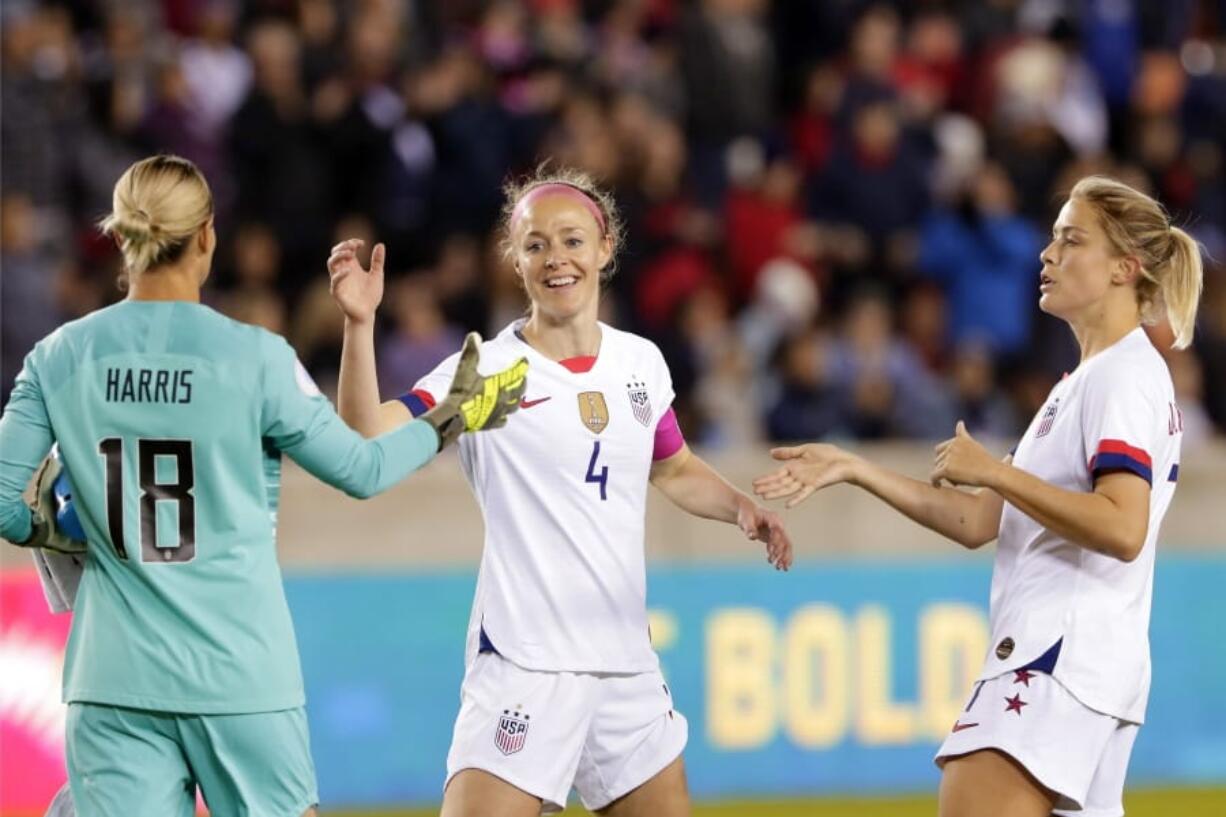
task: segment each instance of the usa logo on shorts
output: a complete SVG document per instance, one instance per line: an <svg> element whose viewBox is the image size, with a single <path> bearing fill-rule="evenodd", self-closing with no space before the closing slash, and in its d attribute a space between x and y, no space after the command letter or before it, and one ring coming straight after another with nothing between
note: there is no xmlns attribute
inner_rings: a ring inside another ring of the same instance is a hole
<svg viewBox="0 0 1226 817"><path fill-rule="evenodd" d="M1059 398L1056 398L1044 411L1039 425L1036 431L1036 437L1042 437L1049 433L1052 427L1058 408Z"/></svg>
<svg viewBox="0 0 1226 817"><path fill-rule="evenodd" d="M524 745L529 724L530 716L516 711L504 710L497 727L494 739L495 745L505 755L511 755L521 750Z"/></svg>
<svg viewBox="0 0 1226 817"><path fill-rule="evenodd" d="M644 383L640 382L633 382L628 384L628 395L635 418L644 426L649 425L652 415L652 409L650 403L649 396Z"/></svg>

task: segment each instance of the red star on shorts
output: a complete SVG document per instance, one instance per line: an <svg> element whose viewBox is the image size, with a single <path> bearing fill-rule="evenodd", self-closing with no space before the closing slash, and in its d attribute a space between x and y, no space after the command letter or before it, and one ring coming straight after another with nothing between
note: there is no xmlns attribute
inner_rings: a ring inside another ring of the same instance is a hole
<svg viewBox="0 0 1226 817"><path fill-rule="evenodd" d="M1020 694L1016 694L1011 698L1005 698L1007 703L1006 712L1011 711L1015 711L1020 717L1021 713L1022 707L1029 704L1026 702L1021 700Z"/></svg>
<svg viewBox="0 0 1226 817"><path fill-rule="evenodd" d="M1015 671L1015 679L1013 683L1023 683L1028 688L1029 684L1029 680L1033 677L1033 673L1024 669Z"/></svg>

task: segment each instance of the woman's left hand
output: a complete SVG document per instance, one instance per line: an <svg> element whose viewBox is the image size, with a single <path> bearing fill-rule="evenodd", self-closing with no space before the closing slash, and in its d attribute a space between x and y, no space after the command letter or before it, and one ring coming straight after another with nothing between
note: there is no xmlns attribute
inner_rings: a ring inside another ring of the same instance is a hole
<svg viewBox="0 0 1226 817"><path fill-rule="evenodd" d="M937 445L934 465L929 479L935 487L940 487L942 480L954 485L978 487L985 486L990 474L1002 464L967 432L964 422L959 420L956 426L955 436Z"/></svg>
<svg viewBox="0 0 1226 817"><path fill-rule="evenodd" d="M743 498L738 509L737 523L750 541L763 541L766 545L768 561L779 570L789 570L793 560L792 545L790 538L777 514L758 505L747 498Z"/></svg>

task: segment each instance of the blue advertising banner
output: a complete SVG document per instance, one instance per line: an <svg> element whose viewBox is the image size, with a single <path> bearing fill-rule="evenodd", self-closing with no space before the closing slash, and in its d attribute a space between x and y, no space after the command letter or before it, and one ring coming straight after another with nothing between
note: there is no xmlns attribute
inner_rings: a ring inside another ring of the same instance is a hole
<svg viewBox="0 0 1226 817"><path fill-rule="evenodd" d="M938 779L930 757L960 712L988 645L986 607L991 565L973 559L804 563L785 575L752 565L653 567L649 576L652 634L678 707L691 722L686 766L695 798L934 790ZM464 641L475 574L293 576L287 579L307 681L313 744L324 802L331 807L438 801L463 670ZM1148 718L1133 752L1130 782L1155 784L1226 783L1226 650L1220 640L1226 616L1226 559L1169 557L1158 563L1151 640L1155 671Z"/></svg>

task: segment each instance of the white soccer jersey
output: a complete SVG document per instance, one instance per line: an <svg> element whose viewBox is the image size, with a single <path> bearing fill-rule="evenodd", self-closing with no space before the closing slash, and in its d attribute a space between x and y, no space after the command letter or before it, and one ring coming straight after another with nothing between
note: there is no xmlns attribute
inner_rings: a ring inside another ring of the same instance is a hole
<svg viewBox="0 0 1226 817"><path fill-rule="evenodd" d="M590 371L576 372L539 354L518 335L518 321L481 346L481 371L496 372L523 355L531 362L521 409L499 431L461 436L461 463L484 514L485 540L470 629L469 660L476 653L476 634L481 627L496 650L517 665L536 670L633 673L655 670L659 662L650 645L647 625L644 539L645 507L656 426L675 398L670 375L661 353L652 342L602 324L600 351ZM414 388L437 398L445 394L457 365L458 353L443 362Z"/></svg>
<svg viewBox="0 0 1226 817"><path fill-rule="evenodd" d="M1013 465L1063 489L1090 493L1098 474L1124 468L1151 483L1148 529L1142 553L1130 564L1083 548L1057 536L1007 502L1003 510L991 590L992 639L981 680L1028 665L1061 643L1052 674L1088 707L1126 721L1143 723L1150 682L1148 632L1157 534L1176 487L1182 425L1167 365L1139 327L1108 349L1090 358L1055 386L1016 449Z"/></svg>

